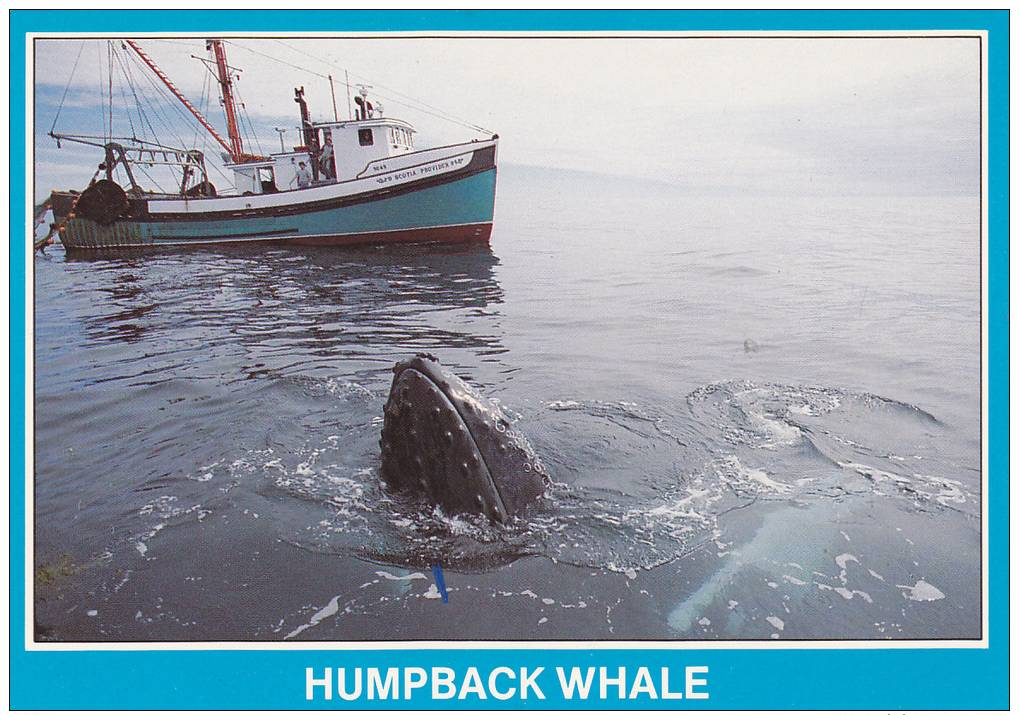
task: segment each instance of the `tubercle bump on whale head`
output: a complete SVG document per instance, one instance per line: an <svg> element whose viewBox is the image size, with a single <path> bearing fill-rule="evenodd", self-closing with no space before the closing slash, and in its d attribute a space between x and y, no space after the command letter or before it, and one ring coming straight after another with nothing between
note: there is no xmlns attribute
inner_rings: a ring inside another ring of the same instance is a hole
<svg viewBox="0 0 1019 715"><path fill-rule="evenodd" d="M494 522L504 523L525 513L530 505L546 492L546 474L540 460L521 433L513 429L499 405L482 397L476 389L443 368L435 356L423 352L395 364L393 381L385 408L380 445L382 460L382 478L392 489L419 494L451 513L482 513Z"/></svg>

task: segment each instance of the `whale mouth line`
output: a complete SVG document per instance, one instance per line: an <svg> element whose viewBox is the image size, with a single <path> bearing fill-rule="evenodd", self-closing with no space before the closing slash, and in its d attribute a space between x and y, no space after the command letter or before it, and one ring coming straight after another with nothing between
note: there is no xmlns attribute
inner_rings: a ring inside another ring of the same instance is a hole
<svg viewBox="0 0 1019 715"><path fill-rule="evenodd" d="M463 427L466 436L479 458L488 482L493 490L497 500L498 513L507 514L504 499L497 483L492 475L492 471L459 405L460 400L449 393L447 380L438 381L426 370L422 370L411 365L403 368L397 378L408 372L415 374L432 385L445 406L451 409Z"/></svg>
<svg viewBox="0 0 1019 715"><path fill-rule="evenodd" d="M475 388L445 369L430 355L421 354L396 364L379 445L382 451L381 479L401 490L422 492L447 513L481 513L492 521L504 524L521 515L545 493L544 467L523 435L514 429L496 401L484 399Z"/></svg>

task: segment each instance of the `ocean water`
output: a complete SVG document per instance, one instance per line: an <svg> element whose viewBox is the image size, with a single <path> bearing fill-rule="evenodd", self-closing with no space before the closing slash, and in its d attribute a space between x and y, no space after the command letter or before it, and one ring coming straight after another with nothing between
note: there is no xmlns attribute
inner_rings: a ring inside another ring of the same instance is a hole
<svg viewBox="0 0 1019 715"><path fill-rule="evenodd" d="M41 640L782 639L980 638L981 630L980 282L979 202L973 197L762 196L693 195L654 182L502 166L491 246L197 251L81 259L54 247L35 259L35 629ZM387 493L379 482L378 436L393 363L426 351L505 407L553 475L548 496L526 520L502 528ZM444 604L432 579L432 564L442 565L449 599Z"/></svg>

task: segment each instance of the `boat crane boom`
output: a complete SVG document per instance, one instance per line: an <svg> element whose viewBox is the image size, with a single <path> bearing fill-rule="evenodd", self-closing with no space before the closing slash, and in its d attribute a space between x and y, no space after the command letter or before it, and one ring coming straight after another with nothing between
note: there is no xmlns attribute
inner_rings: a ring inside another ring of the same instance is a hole
<svg viewBox="0 0 1019 715"><path fill-rule="evenodd" d="M231 129L231 142L229 143L222 137L202 114L183 94L173 83L170 79L142 49L137 43L132 40L128 39L124 42L131 48L185 107L224 149L229 155L233 161L238 163L261 158L244 153L236 127L236 120L229 110L233 110L232 101L228 108L228 124Z"/></svg>

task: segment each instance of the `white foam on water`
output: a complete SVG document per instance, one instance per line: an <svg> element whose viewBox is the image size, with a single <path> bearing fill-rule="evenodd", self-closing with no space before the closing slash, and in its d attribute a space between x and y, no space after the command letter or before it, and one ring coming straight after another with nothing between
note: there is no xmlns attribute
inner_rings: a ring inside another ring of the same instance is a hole
<svg viewBox="0 0 1019 715"><path fill-rule="evenodd" d="M298 627L283 637L289 639L312 627L316 626L324 619L334 615L339 611L339 595L332 598L328 604L313 615L309 622Z"/></svg>
<svg viewBox="0 0 1019 715"><path fill-rule="evenodd" d="M945 594L936 587L920 578L914 586L896 585L898 588L902 589L904 598L914 601L923 602L937 601L945 598Z"/></svg>
<svg viewBox="0 0 1019 715"><path fill-rule="evenodd" d="M404 581L422 579L427 579L427 576L420 572L416 572L405 575L397 575L384 571L380 570L374 572L379 576L387 580L394 581Z"/></svg>
<svg viewBox="0 0 1019 715"><path fill-rule="evenodd" d="M872 597L867 593L860 590L850 589L843 586L835 587L821 583L816 583L819 590L823 590L832 591L836 593L846 600L851 600L856 596L858 596L868 603L873 603Z"/></svg>
<svg viewBox="0 0 1019 715"><path fill-rule="evenodd" d="M967 500L967 496L963 490L961 482L951 479L915 473L914 477L930 484L940 490L932 496L936 501L944 506L948 506L951 504L965 504Z"/></svg>
<svg viewBox="0 0 1019 715"><path fill-rule="evenodd" d="M375 399L376 395L372 390L358 383L333 377L327 379L324 383L325 389L332 395L338 395L346 393L367 399Z"/></svg>
<svg viewBox="0 0 1019 715"><path fill-rule="evenodd" d="M835 562L841 570L845 571L849 562L859 562L858 558L854 555L850 553L844 553L834 558Z"/></svg>
<svg viewBox="0 0 1019 715"><path fill-rule="evenodd" d="M728 455L716 461L716 465L719 469L719 477L724 481L728 480L731 486L740 489L759 492L765 490L782 494L791 492L792 486L774 480L762 469L748 467L742 464L741 460L735 455Z"/></svg>
<svg viewBox="0 0 1019 715"><path fill-rule="evenodd" d="M909 478L899 474L875 468L864 464L852 462L838 462L840 467L853 470L862 476L866 477L877 482L890 481L901 484L908 484L912 481Z"/></svg>
<svg viewBox="0 0 1019 715"><path fill-rule="evenodd" d="M922 500L933 500L945 507L964 504L972 500L972 496L965 491L961 482L953 479L920 473L914 473L910 476L876 468L865 464L854 462L838 462L840 467L853 470L875 483L890 482L909 494Z"/></svg>
<svg viewBox="0 0 1019 715"><path fill-rule="evenodd" d="M768 616L766 619L773 627L779 631L784 630L784 621L780 618L776 616Z"/></svg>

